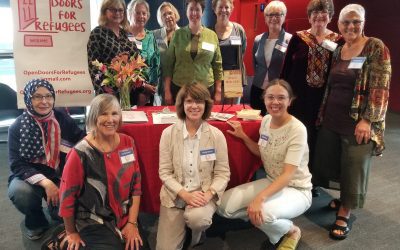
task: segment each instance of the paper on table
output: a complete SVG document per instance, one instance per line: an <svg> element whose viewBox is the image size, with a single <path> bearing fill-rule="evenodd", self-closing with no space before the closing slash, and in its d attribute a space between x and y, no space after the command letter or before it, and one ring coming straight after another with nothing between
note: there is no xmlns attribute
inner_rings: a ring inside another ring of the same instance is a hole
<svg viewBox="0 0 400 250"><path fill-rule="evenodd" d="M156 113L152 113L153 120L153 124L172 124L177 122L178 120L177 114L175 112L167 113L158 113L154 112Z"/></svg>
<svg viewBox="0 0 400 250"><path fill-rule="evenodd" d="M143 111L122 111L122 118L123 122L134 123L141 123L148 122L148 119L145 112Z"/></svg>
<svg viewBox="0 0 400 250"><path fill-rule="evenodd" d="M237 117L240 118L250 120L257 120L261 118L260 115L260 110L247 109L243 109L239 111L237 111Z"/></svg>
<svg viewBox="0 0 400 250"><path fill-rule="evenodd" d="M235 114L223 113L215 112L211 112L211 115L209 119L214 120L226 121L235 116L233 115Z"/></svg>

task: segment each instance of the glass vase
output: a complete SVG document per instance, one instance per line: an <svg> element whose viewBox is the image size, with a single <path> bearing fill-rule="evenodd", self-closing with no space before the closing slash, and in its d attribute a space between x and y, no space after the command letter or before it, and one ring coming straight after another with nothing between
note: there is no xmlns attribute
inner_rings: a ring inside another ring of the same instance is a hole
<svg viewBox="0 0 400 250"><path fill-rule="evenodd" d="M125 83L121 86L120 91L120 105L122 110L131 110L130 95L130 88L129 84Z"/></svg>

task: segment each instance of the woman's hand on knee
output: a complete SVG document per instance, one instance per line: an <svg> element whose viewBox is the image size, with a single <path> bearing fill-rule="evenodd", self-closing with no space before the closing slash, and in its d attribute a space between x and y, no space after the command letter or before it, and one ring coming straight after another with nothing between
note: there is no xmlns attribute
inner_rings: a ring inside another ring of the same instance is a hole
<svg viewBox="0 0 400 250"><path fill-rule="evenodd" d="M251 222L254 226L259 226L264 223L262 211L262 200L256 197L249 205L247 209L248 215Z"/></svg>
<svg viewBox="0 0 400 250"><path fill-rule="evenodd" d="M85 243L83 241L80 237L79 233L78 232L74 232L74 233L67 234L67 235L66 239L68 243L68 247L67 250L79 250L80 245L84 246L85 248Z"/></svg>
<svg viewBox="0 0 400 250"><path fill-rule="evenodd" d="M125 240L125 250L130 250L139 249L141 245L142 246L143 246L143 242L139 233L138 227L135 225L128 223L124 226L124 227L121 232Z"/></svg>
<svg viewBox="0 0 400 250"><path fill-rule="evenodd" d="M47 204L52 204L53 206L57 206L59 202L59 188L49 179L44 179L38 183L41 186L45 189L47 200Z"/></svg>

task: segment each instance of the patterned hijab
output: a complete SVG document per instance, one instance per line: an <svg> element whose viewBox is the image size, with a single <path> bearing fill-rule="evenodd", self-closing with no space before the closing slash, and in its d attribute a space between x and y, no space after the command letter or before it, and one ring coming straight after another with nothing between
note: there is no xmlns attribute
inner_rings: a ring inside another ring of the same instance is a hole
<svg viewBox="0 0 400 250"><path fill-rule="evenodd" d="M59 152L61 137L60 129L58 121L55 118L53 110L45 115L41 115L35 111L32 102L32 97L39 87L43 87L49 90L55 101L55 92L53 86L48 81L41 79L33 79L28 82L24 89L24 100L27 110L24 111L21 118L20 139L20 148L19 150L20 156L30 162L39 163L46 165L52 168L57 168L59 163Z"/></svg>

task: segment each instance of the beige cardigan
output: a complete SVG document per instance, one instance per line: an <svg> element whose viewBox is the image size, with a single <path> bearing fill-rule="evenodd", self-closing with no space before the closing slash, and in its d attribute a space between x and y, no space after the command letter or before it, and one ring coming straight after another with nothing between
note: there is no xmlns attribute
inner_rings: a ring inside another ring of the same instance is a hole
<svg viewBox="0 0 400 250"><path fill-rule="evenodd" d="M180 121L168 127L163 131L160 142L159 165L159 175L163 184L161 188L160 195L161 205L168 207L174 207L177 200L177 193L183 189L183 145L183 121ZM200 177L200 183L202 191L206 192L211 188L215 190L217 194L217 204L219 204L220 200L230 178L230 173L226 140L222 132L215 127L210 125L206 122L203 122L199 147L200 150L214 148L216 153L216 160L212 161L202 161L198 159L199 164L198 168Z"/></svg>

